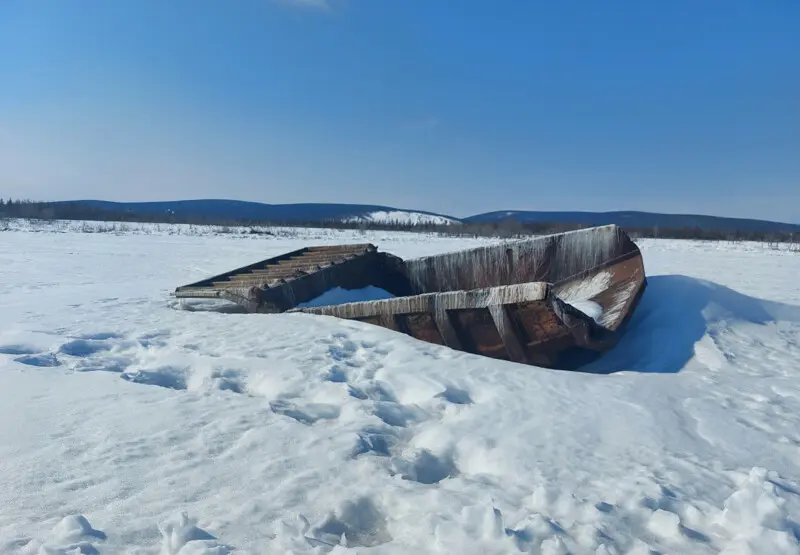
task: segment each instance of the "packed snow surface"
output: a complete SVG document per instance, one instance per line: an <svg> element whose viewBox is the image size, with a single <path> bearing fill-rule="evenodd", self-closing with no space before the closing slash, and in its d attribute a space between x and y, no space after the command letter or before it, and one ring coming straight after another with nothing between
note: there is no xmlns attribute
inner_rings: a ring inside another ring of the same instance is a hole
<svg viewBox="0 0 800 555"><path fill-rule="evenodd" d="M307 245L368 241L403 257L429 255L487 243L408 234L278 230L270 235L149 232L142 226L106 234L13 224L18 232L0 232L0 553L22 554L435 553L633 554L798 554L800 546L800 256L760 245L666 241L641 241L650 284L620 345L582 373L544 370L456 352L367 324L305 314L243 315L198 300L186 311L168 294L177 286Z"/></svg>

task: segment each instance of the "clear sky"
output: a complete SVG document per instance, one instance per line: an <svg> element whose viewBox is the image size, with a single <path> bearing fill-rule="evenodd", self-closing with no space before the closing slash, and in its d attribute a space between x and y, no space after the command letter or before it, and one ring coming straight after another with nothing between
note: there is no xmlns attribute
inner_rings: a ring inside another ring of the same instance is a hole
<svg viewBox="0 0 800 555"><path fill-rule="evenodd" d="M173 200L187 198L230 198L268 202L349 202L424 209L460 216L500 209L561 210L641 210L741 216L800 222L800 0L547 1L525 0L1 0L0 5L0 195L38 199Z"/></svg>

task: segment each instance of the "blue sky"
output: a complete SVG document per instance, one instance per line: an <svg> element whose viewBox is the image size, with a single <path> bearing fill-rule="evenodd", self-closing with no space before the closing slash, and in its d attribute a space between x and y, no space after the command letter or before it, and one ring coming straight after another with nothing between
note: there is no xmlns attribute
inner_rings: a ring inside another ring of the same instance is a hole
<svg viewBox="0 0 800 555"><path fill-rule="evenodd" d="M498 209L565 210L637 210L702 213L800 222L800 6L796 0L623 1L329 0L5 0L0 3L0 195L44 199L166 200L184 198L231 198L268 202L358 202L432 210L460 216Z"/></svg>

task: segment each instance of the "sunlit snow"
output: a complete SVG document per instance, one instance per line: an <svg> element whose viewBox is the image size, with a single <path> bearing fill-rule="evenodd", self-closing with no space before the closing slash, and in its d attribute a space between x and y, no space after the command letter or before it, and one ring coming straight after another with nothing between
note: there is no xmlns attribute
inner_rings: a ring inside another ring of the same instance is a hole
<svg viewBox="0 0 800 555"><path fill-rule="evenodd" d="M177 286L307 245L370 242L405 259L478 246L487 242L402 233L280 229L240 230L195 227L76 223L44 224L14 221L0 235L0 554L426 553L643 554L798 554L800 512L800 255L762 245L651 240L640 241L650 284L620 344L583 373L545 370L461 353L366 324L304 314L246 315L206 302L180 303L169 294Z"/></svg>

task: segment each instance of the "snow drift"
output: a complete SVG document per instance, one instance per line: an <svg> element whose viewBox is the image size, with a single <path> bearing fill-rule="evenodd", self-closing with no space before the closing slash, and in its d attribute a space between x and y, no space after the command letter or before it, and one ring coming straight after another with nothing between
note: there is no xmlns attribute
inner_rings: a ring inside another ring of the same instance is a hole
<svg viewBox="0 0 800 555"><path fill-rule="evenodd" d="M291 247L290 240L240 240L222 237L150 236L8 233L0 243L0 503L0 553L381 553L764 554L797 554L800 547L800 388L797 377L800 354L800 258L753 247L658 241L641 243L650 269L649 285L618 349L589 373L540 370L445 349L368 325L293 314L272 316L174 310L167 293L191 266L197 277ZM368 239L402 255L432 254L464 246L442 239L411 243L405 235L373 234Z"/></svg>

